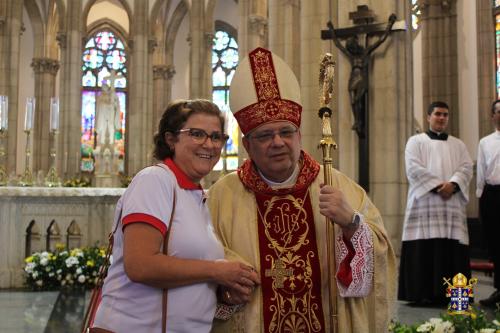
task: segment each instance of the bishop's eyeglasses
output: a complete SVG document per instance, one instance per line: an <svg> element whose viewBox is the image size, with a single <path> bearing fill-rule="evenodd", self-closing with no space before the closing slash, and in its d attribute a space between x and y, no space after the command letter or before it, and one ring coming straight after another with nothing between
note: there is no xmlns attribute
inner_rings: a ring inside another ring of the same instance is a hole
<svg viewBox="0 0 500 333"><path fill-rule="evenodd" d="M213 132L209 135L205 130L197 128L184 128L176 132L179 133L187 133L195 143L201 145L206 142L209 137L213 145L220 148L226 143L229 138L229 135L219 132Z"/></svg>
<svg viewBox="0 0 500 333"><path fill-rule="evenodd" d="M253 133L246 135L247 138L252 139L260 143L268 143L272 141L276 135L279 135L281 139L288 139L293 138L294 134L298 132L298 127L288 126L275 131L271 130L267 130Z"/></svg>

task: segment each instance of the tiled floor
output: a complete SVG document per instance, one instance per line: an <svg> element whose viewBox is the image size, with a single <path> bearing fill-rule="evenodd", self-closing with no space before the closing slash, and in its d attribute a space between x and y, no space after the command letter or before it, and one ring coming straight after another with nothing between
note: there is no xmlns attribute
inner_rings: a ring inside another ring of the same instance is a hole
<svg viewBox="0 0 500 333"><path fill-rule="evenodd" d="M80 324L83 317L83 313L88 301L89 295L77 294L66 294L55 292L29 292L1 290L0 295L0 333L63 333L80 332ZM445 309L433 308L419 308L407 306L405 302L397 301L394 319L407 324L420 322L432 317L437 317ZM491 277L488 277L481 273L473 273L479 281L475 288L476 299L486 298L493 290ZM491 319L493 315L491 310L486 310Z"/></svg>

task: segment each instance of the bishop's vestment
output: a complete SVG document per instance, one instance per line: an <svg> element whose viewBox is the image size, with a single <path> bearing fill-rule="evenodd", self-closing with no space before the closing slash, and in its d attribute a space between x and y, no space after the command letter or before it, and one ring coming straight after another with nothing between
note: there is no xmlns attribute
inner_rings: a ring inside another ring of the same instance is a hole
<svg viewBox="0 0 500 333"><path fill-rule="evenodd" d="M303 152L303 163L294 189L271 190L254 169L249 160L235 173L229 174L213 185L209 192L209 205L215 230L224 245L227 259L240 260L254 267L260 275L262 283L255 291L250 302L242 312L237 313L227 322L215 322L213 332L330 332L329 321L328 282L325 217L319 213L319 185L324 181L319 165ZM362 188L339 171L333 170L333 186L342 190L351 206L364 215L364 221L349 242L342 238L341 229L336 226L336 250L338 272L342 270L339 263L346 263L346 256L350 256L347 269L338 280L351 281L347 286L339 282L338 312L340 332L386 332L395 296L395 257L379 213Z"/></svg>

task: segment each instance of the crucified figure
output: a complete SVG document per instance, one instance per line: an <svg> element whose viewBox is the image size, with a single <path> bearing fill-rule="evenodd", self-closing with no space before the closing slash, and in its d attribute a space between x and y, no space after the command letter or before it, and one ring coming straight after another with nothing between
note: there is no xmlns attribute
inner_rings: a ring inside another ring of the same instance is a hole
<svg viewBox="0 0 500 333"><path fill-rule="evenodd" d="M365 137L365 97L368 90L368 72L371 53L386 40L391 31L393 25L396 20L396 14L391 14L384 32L374 44L368 46L368 35L365 41L365 46L360 45L357 35L353 35L346 40L345 46L341 43L339 38L336 36L334 27L331 21L327 24L332 35L332 39L339 50L349 59L351 66L351 71L348 84L348 88L352 110L354 117L354 123L352 127L361 139Z"/></svg>

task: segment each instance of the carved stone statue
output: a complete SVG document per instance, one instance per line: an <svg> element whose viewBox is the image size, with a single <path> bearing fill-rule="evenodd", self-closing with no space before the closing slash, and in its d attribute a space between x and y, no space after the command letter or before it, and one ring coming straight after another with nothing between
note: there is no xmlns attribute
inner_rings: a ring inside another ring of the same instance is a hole
<svg viewBox="0 0 500 333"><path fill-rule="evenodd" d="M365 97L368 90L368 72L371 53L386 40L390 33L393 25L396 20L396 15L390 15L385 31L373 45L368 45L368 35L365 41L365 46L360 45L358 35L353 35L347 39L344 46L335 33L335 30L331 22L327 23L331 32L333 41L339 50L349 59L351 66L351 71L348 84L348 88L352 110L354 117L354 123L352 127L360 137L364 137L365 133L364 131L365 125L364 121L365 103Z"/></svg>
<svg viewBox="0 0 500 333"><path fill-rule="evenodd" d="M118 97L113 87L103 84L101 95L98 96L96 102L96 122L95 129L96 129L98 145L104 145L109 142L112 146L114 142L115 130L121 129L120 114L120 110Z"/></svg>

